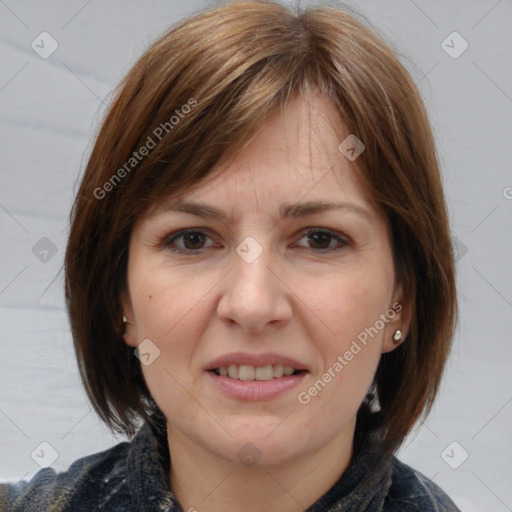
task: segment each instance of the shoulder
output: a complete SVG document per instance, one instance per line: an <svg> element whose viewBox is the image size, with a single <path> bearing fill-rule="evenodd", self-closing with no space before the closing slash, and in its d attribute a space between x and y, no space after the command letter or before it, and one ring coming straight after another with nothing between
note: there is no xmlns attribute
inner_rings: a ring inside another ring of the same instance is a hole
<svg viewBox="0 0 512 512"><path fill-rule="evenodd" d="M0 484L0 511L7 510L14 512L28 512L45 510L51 506L51 511L60 512L71 510L77 511L104 510L104 506L113 511L117 510L113 505L120 504L128 499L126 481L126 464L130 443L123 442L107 450L79 459L72 464L67 471L59 473L50 468L40 470L29 482L23 481L16 484Z"/></svg>
<svg viewBox="0 0 512 512"><path fill-rule="evenodd" d="M383 509L387 512L460 512L460 510L440 487L420 472L416 470L394 457L393 465L392 482L386 498L386 503Z"/></svg>

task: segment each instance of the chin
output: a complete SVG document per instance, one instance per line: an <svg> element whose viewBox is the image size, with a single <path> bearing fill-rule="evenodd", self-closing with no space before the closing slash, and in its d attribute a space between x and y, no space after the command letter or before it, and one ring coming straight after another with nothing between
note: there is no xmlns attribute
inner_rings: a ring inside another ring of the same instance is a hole
<svg viewBox="0 0 512 512"><path fill-rule="evenodd" d="M233 434L233 438L223 434L221 439L213 440L209 431L205 440L211 451L235 463L241 463L249 467L255 464L269 466L281 465L307 453L311 453L318 449L320 442L316 443L307 432L302 429L301 431L287 429L285 425L281 423L283 418L276 422L262 419L259 421L252 418L238 421L236 425L225 425L227 430Z"/></svg>

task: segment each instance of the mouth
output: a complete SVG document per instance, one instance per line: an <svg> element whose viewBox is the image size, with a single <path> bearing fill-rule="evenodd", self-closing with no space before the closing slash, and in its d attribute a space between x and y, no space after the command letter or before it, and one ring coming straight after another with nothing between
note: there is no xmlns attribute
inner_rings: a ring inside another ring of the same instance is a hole
<svg viewBox="0 0 512 512"><path fill-rule="evenodd" d="M288 393L301 384L310 372L306 364L286 355L271 352L259 353L236 352L225 354L212 361L204 368L207 379L213 386L217 390L226 396L238 400L270 400Z"/></svg>
<svg viewBox="0 0 512 512"><path fill-rule="evenodd" d="M282 355L273 353L253 354L239 352L224 355L211 362L205 369L205 374L213 388L232 399L246 401L266 401L274 399L280 396L285 396L302 383L310 372L306 365L292 358Z"/></svg>
<svg viewBox="0 0 512 512"><path fill-rule="evenodd" d="M207 371L211 372L218 376L226 377L234 380L251 381L268 381L288 376L297 375L308 372L304 369L295 368L291 366L278 364L274 365L256 366L242 364L240 365L232 364L228 366L221 366Z"/></svg>

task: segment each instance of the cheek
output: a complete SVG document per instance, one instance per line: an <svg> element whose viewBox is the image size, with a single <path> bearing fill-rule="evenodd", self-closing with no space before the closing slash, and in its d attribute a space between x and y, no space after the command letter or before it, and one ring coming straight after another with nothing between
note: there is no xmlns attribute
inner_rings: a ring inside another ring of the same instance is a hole
<svg viewBox="0 0 512 512"><path fill-rule="evenodd" d="M326 328L321 331L328 333L328 344L339 350L343 349L347 341L354 339L362 332L373 325L389 308L392 295L392 281L386 274L373 272L369 269L343 269L339 273L325 276L321 279L315 278L301 277L298 294L304 301L313 313L312 320L316 318L322 322Z"/></svg>
<svg viewBox="0 0 512 512"><path fill-rule="evenodd" d="M191 385L196 371L192 366L199 341L212 317L211 304L207 290L212 290L219 279L214 275L193 276L161 264L153 267L140 268L138 274L141 278L139 284L131 294L137 322L137 334L139 342L148 338L157 348L158 356L152 364L142 366L144 376L151 393L156 400L162 402L171 394L173 401L179 402L181 387Z"/></svg>
<svg viewBox="0 0 512 512"><path fill-rule="evenodd" d="M195 402L190 400L190 396L185 390L193 385L192 363L197 344L211 315L207 309L208 303L204 292L213 286L206 277L208 288L198 279L185 278L182 273L159 267L147 272L143 285L139 287L133 300L137 321L138 340L149 339L158 347L159 355L150 365L141 365L146 383L153 398L168 417L175 417L186 408L188 412L188 421L194 422L200 414Z"/></svg>
<svg viewBox="0 0 512 512"><path fill-rule="evenodd" d="M163 344L172 343L181 337L175 334L182 332L185 326L197 325L201 318L200 313L204 308L204 303L201 299L205 296L206 291L212 288L215 282L215 276L192 277L181 272L177 269L167 267L162 264L151 268L141 269L138 273L141 278L135 292L132 297L137 320L137 326L140 336L154 337L156 341ZM189 321L192 316L195 322Z"/></svg>
<svg viewBox="0 0 512 512"><path fill-rule="evenodd" d="M359 272L351 269L315 282L315 287L311 286L307 278L302 280L301 296L307 297L306 303L309 308L309 331L320 356L317 379L317 389L310 389L312 398L326 413L330 412L334 417L345 414L358 408L372 382L382 351L382 342L385 331L381 317L388 310L392 289L392 283L387 275L363 269Z"/></svg>

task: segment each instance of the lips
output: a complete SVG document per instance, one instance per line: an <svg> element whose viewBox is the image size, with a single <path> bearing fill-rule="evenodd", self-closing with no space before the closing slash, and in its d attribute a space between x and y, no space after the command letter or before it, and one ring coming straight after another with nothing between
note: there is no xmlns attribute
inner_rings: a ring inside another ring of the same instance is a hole
<svg viewBox="0 0 512 512"><path fill-rule="evenodd" d="M207 382L211 383L214 388L231 399L247 401L261 401L272 400L282 395L289 393L300 385L309 373L304 370L292 375L284 375L278 378L272 378L268 380L244 380L232 378L225 376L219 375L213 370L204 372Z"/></svg>
<svg viewBox="0 0 512 512"><path fill-rule="evenodd" d="M224 395L237 400L271 400L290 392L302 383L309 371L307 365L293 358L275 353L254 354L237 352L224 355L213 360L205 366L205 375L210 383Z"/></svg>

